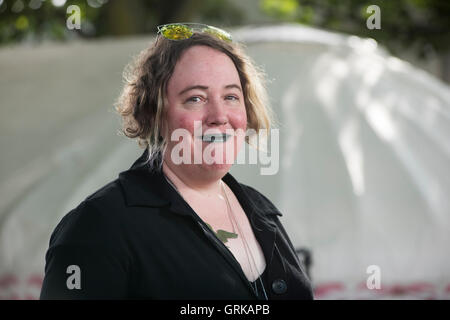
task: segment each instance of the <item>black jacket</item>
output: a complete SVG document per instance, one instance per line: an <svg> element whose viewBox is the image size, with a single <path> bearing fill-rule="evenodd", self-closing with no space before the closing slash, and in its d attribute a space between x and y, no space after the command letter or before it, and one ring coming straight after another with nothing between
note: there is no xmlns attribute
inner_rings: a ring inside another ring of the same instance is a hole
<svg viewBox="0 0 450 320"><path fill-rule="evenodd" d="M106 185L88 197L77 207L64 216L53 232L46 256L45 276L40 299L239 299L256 299L256 295L234 256L195 213L184 200L168 183L161 172L151 172L145 161L148 154L147 149L130 169L119 174L119 178ZM266 261L266 268L263 275L265 289L269 299L313 299L311 285L288 237L278 218L281 214L269 200L252 188L239 183L228 173L223 179L235 194L248 217L256 237L263 251Z"/></svg>

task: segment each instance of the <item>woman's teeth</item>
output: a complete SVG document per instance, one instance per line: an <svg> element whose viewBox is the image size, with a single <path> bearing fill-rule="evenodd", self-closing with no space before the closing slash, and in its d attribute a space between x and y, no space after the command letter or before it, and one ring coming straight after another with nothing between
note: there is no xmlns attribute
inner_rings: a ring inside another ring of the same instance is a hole
<svg viewBox="0 0 450 320"><path fill-rule="evenodd" d="M202 141L207 142L216 142L214 143L222 142L226 142L230 136L230 135L224 133L222 134L207 134L202 136Z"/></svg>

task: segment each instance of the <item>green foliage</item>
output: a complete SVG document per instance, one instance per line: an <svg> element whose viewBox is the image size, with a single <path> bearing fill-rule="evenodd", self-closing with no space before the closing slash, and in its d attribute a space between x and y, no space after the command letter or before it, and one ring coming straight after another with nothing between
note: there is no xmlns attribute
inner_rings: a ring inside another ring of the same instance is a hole
<svg viewBox="0 0 450 320"><path fill-rule="evenodd" d="M399 49L407 47L415 49L419 55L424 55L428 50L433 50L439 53L446 52L450 49L450 1L446 0L278 0L261 0L260 5L265 13L282 21L293 21L335 31L373 38L382 43L395 52ZM369 5L377 5L381 12L381 29L367 29L366 20L371 14L366 11Z"/></svg>
<svg viewBox="0 0 450 320"><path fill-rule="evenodd" d="M62 6L55 6L52 0L0 0L0 44L26 40L39 41L43 39L64 40L80 37L118 36L134 34L155 33L157 25L173 22L184 22L188 21L215 24L222 26L241 24L244 15L227 0L126 0L66 0ZM70 15L66 11L69 5L75 5L80 8L81 18L81 30L69 30L66 26L66 22Z"/></svg>
<svg viewBox="0 0 450 320"><path fill-rule="evenodd" d="M296 0L263 0L261 3L262 9L266 12L280 19L285 20L295 19L297 14L299 5Z"/></svg>

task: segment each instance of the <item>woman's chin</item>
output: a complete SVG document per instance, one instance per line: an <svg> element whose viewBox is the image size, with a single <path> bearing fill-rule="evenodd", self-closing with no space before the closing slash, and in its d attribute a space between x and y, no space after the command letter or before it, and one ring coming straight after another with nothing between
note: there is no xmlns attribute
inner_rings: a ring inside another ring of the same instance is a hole
<svg viewBox="0 0 450 320"><path fill-rule="evenodd" d="M210 164L204 163L201 164L201 171L205 172L206 175L213 175L218 177L219 179L225 175L231 168L232 164L220 161L218 162L214 162Z"/></svg>

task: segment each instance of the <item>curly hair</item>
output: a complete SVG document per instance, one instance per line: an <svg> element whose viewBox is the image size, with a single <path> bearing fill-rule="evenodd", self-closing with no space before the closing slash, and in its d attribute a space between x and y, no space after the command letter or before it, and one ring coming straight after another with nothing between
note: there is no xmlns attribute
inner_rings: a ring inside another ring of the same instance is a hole
<svg viewBox="0 0 450 320"><path fill-rule="evenodd" d="M207 46L226 54L233 62L237 70L241 83L247 115L247 129L252 129L257 132L262 129L269 131L272 120L272 113L269 107L264 74L244 52L240 44L226 42L206 33L195 33L191 38L180 41L168 40L162 37L158 37L149 48L142 51L136 57L124 70L124 77L125 85L115 105L115 109L122 116L122 131L128 138L137 138L140 147L149 149L148 158L152 168L161 168L161 160L167 145L167 138L161 131L165 115L166 93L167 85L177 62L185 51L190 47L198 45ZM248 136L246 142L249 143Z"/></svg>

